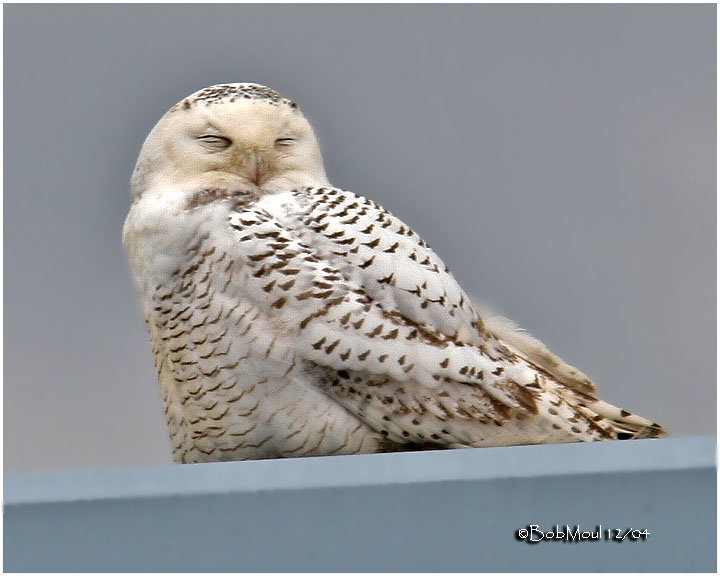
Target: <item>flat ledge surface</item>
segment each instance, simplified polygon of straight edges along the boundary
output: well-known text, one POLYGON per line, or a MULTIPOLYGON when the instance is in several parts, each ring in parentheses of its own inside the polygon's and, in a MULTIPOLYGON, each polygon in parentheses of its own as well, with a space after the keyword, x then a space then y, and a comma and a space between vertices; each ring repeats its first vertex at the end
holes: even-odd
POLYGON ((127 498, 160 497, 336 487, 352 487, 468 480, 482 480, 622 472, 664 471, 715 467, 716 437, 672 438, 671 439, 526 446, 305 458, 136 468, 81 469, 4 475, 4 504, 12 504, 127 498))
POLYGON ((584 444, 549 445, 170 466, 136 469, 69 470, 6 475, 4 479, 4 550, 6 571, 627 571, 716 571, 716 437, 698 437, 584 444), (545 540, 533 546, 516 538, 517 530, 536 523, 543 531, 579 525, 582 531, 647 529, 651 535, 645 540, 564 542, 545 540))

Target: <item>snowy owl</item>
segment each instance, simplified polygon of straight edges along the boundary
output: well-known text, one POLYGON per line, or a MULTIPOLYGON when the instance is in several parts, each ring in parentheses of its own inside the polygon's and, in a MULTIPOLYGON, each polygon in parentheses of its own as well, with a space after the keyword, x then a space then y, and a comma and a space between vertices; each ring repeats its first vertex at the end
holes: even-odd
POLYGON ((176 462, 191 462, 658 437, 665 433, 661 426, 597 399, 592 381, 503 318, 483 317, 440 259, 411 228, 370 199, 332 186, 326 176, 320 151, 312 128, 296 104, 264 86, 245 83, 217 85, 198 91, 168 110, 145 140, 132 177, 132 203, 122 237, 142 301, 176 462))

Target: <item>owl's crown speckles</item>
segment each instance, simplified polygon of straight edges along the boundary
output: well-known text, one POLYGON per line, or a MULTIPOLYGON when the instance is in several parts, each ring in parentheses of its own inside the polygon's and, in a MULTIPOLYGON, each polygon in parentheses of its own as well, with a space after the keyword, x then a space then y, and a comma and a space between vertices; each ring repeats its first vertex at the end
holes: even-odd
POLYGON ((282 96, 275 91, 263 85, 247 83, 239 83, 235 84, 221 84, 208 87, 201 90, 186 98, 171 109, 171 111, 182 109, 190 109, 200 104, 209 105, 228 102, 233 102, 239 99, 258 100, 274 105, 284 104, 294 109, 298 108, 296 103, 282 96))

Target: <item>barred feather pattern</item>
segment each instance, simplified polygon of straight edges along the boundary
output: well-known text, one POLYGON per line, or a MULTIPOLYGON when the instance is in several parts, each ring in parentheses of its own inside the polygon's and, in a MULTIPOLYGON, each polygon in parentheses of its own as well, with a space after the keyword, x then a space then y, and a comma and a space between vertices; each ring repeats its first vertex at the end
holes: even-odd
POLYGON ((254 194, 222 187, 214 189, 191 189, 140 198, 133 206, 126 228, 126 240, 143 298, 175 460, 184 462, 359 453, 428 448, 490 446, 659 436, 662 427, 597 399, 591 380, 506 323, 481 317, 441 259, 408 226, 371 200, 333 187, 303 187, 287 191, 254 194))

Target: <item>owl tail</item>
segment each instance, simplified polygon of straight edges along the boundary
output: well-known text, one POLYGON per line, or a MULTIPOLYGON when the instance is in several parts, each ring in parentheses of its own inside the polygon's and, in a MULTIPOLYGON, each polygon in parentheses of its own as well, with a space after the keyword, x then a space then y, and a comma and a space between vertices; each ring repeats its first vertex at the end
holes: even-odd
POLYGON ((586 409, 596 415, 594 420, 600 420, 599 424, 609 426, 610 431, 616 435, 617 439, 621 440, 630 439, 641 439, 662 437, 666 435, 666 431, 661 425, 619 408, 601 400, 587 404, 586 409))

